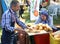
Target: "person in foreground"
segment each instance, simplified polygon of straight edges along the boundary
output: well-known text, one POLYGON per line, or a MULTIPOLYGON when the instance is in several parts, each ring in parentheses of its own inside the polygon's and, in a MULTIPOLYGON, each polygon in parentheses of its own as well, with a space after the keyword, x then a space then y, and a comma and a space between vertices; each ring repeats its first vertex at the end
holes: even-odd
MULTIPOLYGON (((14 41, 13 37, 14 39, 14 31, 16 30, 14 26, 15 22, 24 29, 28 27, 24 24, 24 23, 19 20, 17 15, 16 12, 17 11, 21 8, 20 7, 19 2, 14 0, 14 1, 11 2, 10 7, 7 11, 3 13, 1 23, 2 27, 2 31, 1 44, 13 44, 13 39, 14 41)), ((14 42, 14 44, 15 44, 15 43, 14 42)))

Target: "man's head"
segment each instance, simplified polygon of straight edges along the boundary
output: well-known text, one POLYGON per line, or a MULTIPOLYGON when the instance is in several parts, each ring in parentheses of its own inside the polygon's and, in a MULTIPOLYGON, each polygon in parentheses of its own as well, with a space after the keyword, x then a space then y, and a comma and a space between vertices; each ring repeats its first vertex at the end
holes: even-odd
POLYGON ((18 11, 20 9, 20 5, 18 1, 15 0, 11 2, 10 6, 13 11, 18 11))
POLYGON ((46 11, 42 11, 40 14, 42 15, 40 15, 42 20, 47 20, 48 18, 48 13, 46 11))

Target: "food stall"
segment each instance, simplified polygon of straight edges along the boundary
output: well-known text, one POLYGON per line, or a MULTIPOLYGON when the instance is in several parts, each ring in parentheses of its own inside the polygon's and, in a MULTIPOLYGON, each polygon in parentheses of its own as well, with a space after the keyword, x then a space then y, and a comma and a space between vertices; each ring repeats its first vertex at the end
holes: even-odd
POLYGON ((28 34, 29 36, 30 44, 50 44, 50 34, 52 31, 52 29, 46 24, 39 24, 35 25, 31 24, 33 25, 29 24, 27 25, 32 27, 30 27, 30 28, 25 30, 28 34))
MULTIPOLYGON (((53 29, 46 24, 42 24, 42 23, 36 25, 33 23, 29 23, 26 25, 30 28, 29 29, 25 29, 25 31, 28 35, 27 39, 29 36, 29 39, 25 42, 29 41, 29 44, 60 44, 60 31, 54 31, 53 33, 53 29)), ((59 27, 58 25, 57 27, 59 27)))
MULTIPOLYGON (((54 30, 46 24, 39 23, 41 24, 28 23, 29 24, 25 24, 29 27, 29 29, 25 29, 25 32, 28 34, 29 38, 29 43, 32 44, 60 44, 60 37, 59 33, 60 31, 59 31, 60 27, 60 25, 56 25, 56 27, 57 27, 59 32, 58 32, 57 31, 57 35, 53 33, 56 33, 56 30, 54 30), (56 39, 56 35, 57 37, 59 39, 56 39)), ((17 28, 17 25, 16 26, 17 28)), ((18 26, 18 28, 19 28, 19 27, 18 26)))
MULTIPOLYGON (((29 41, 29 44, 50 44, 50 34, 52 32, 52 28, 47 25, 47 24, 42 24, 42 23, 35 25, 33 23, 29 23, 27 25, 30 28, 24 30, 28 34, 28 37, 26 38, 26 39, 23 40, 26 40, 27 39, 27 41, 26 42, 28 42, 29 41), (28 39, 27 38, 28 38, 28 39)), ((22 36, 19 34, 19 36, 22 36)), ((22 32, 23 34, 24 32, 22 32)), ((23 38, 25 38, 24 36, 23 38)), ((18 32, 21 33, 21 32, 18 32)), ((26 36, 26 35, 25 35, 26 36)), ((21 40, 21 39, 20 39, 21 40)))

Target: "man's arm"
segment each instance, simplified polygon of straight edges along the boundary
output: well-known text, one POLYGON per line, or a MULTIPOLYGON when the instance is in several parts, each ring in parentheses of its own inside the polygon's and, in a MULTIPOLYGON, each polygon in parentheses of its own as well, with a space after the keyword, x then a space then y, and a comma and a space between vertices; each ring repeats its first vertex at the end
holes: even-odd
POLYGON ((18 17, 16 17, 16 23, 24 29, 28 27, 23 23, 23 22, 18 19, 18 17))

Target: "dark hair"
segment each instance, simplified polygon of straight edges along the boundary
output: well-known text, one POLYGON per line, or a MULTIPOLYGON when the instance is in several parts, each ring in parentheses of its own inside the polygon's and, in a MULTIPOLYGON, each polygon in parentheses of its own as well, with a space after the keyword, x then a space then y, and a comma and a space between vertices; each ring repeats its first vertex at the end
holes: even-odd
POLYGON ((14 6, 12 5, 16 6, 18 4, 16 3, 20 3, 16 0, 14 0, 10 3, 10 7, 14 6))

